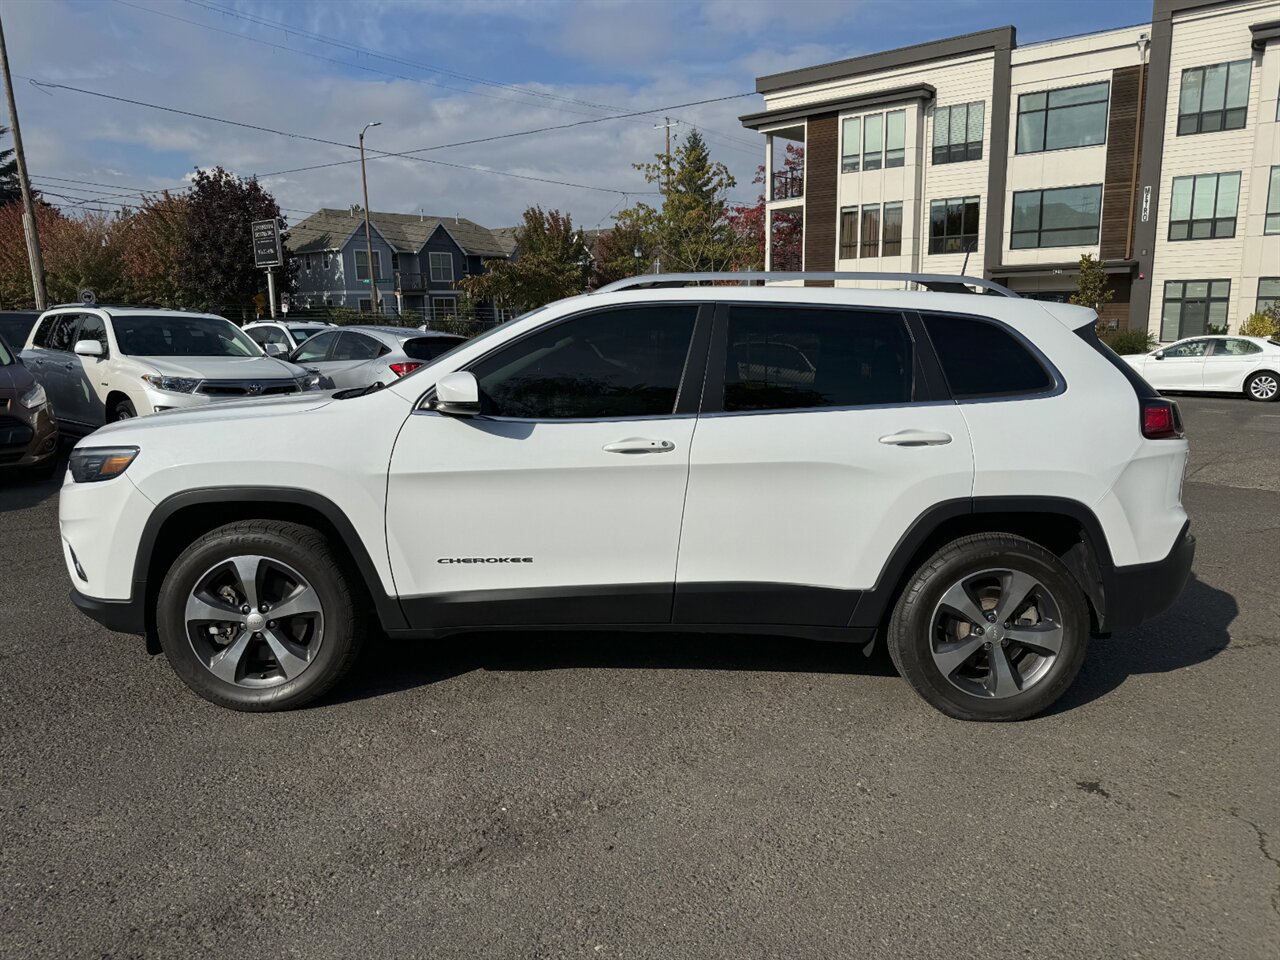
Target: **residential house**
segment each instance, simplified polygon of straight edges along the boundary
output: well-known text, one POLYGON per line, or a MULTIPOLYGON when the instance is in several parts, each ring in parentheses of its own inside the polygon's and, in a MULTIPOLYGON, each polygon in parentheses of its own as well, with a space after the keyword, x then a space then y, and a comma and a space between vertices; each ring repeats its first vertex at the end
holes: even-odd
POLYGON ((373 212, 369 216, 371 245, 366 240, 364 212, 354 207, 348 210, 322 209, 289 229, 288 244, 298 262, 298 289, 292 300, 300 309, 339 306, 372 311, 373 299, 369 281, 371 274, 376 283, 383 313, 434 318, 458 314, 460 292, 456 283, 464 276, 484 272, 484 260, 512 257, 515 247, 512 229, 489 229, 464 218, 373 212), (372 249, 372 270, 369 263, 369 245, 372 249))
POLYGON ((769 171, 766 250, 769 268, 983 275, 1030 297, 1064 300, 1074 291, 1082 253, 1101 260, 1116 296, 1101 315, 1115 325, 1148 327, 1162 342, 1229 327, 1280 297, 1280 8, 1278 0, 1154 0, 1151 23, 1019 46, 1012 25, 758 78, 766 109, 741 118, 744 125, 765 134, 765 164, 769 171))

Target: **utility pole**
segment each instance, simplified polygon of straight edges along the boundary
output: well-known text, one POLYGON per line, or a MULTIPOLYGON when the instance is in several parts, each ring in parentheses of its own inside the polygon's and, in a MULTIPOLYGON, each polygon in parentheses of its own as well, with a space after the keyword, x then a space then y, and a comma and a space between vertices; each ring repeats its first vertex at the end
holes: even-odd
POLYGON ((669 189, 670 183, 672 171, 671 146, 671 128, 681 122, 678 120, 672 122, 669 117, 664 117, 664 124, 658 125, 654 125, 654 128, 665 128, 665 152, 667 171, 666 181, 669 189))
POLYGON ((375 314, 381 314, 371 239, 371 232, 366 170, 365 165, 364 142, 365 132, 371 127, 379 126, 381 122, 369 122, 362 130, 359 136, 359 146, 360 150, 366 241, 367 265, 371 290, 371 308, 375 314))
POLYGON ((21 136, 2 24, 0 24, 0 64, 2 68, 10 118, 10 128, 13 136, 15 157, 24 210, 23 221, 32 278, 35 307, 40 311, 46 309, 45 273, 29 179, 21 136))

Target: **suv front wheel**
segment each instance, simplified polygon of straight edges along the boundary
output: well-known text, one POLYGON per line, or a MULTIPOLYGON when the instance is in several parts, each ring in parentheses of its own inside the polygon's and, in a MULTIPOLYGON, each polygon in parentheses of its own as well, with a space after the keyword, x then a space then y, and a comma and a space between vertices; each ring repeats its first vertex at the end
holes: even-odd
POLYGON ((216 704, 244 711, 282 710, 304 705, 325 693, 347 672, 357 656, 364 635, 364 620, 341 562, 321 533, 309 527, 279 521, 256 520, 225 524, 200 537, 181 554, 165 578, 158 597, 157 622, 161 645, 174 670, 194 692, 216 704))
POLYGON ((1025 719, 1045 709, 1061 696, 1078 674, 1084 658, 1090 626, 1087 606, 1081 589, 1058 558, 1030 540, 1007 534, 982 534, 958 539, 939 550, 914 573, 897 601, 888 626, 887 647, 900 673, 925 700, 953 719, 994 721, 1025 719))

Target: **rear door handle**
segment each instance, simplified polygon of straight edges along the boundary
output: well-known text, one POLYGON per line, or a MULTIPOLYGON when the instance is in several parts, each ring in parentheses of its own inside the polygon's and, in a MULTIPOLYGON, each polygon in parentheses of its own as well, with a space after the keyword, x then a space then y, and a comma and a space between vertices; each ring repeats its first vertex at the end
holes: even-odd
POLYGON ((645 438, 628 438, 603 445, 604 452, 627 454, 644 454, 669 452, 675 448, 675 444, 668 440, 657 440, 645 438))
POLYGON ((904 446, 917 446, 940 445, 951 443, 954 437, 944 432, 938 432, 908 429, 892 434, 880 437, 878 441, 882 444, 904 446))

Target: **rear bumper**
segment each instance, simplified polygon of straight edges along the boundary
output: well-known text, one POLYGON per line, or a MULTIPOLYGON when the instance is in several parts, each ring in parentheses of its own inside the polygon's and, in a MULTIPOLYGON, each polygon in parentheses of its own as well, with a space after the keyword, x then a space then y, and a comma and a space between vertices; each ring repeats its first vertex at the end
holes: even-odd
POLYGON ((115 632, 137 635, 145 635, 145 617, 144 604, 140 597, 126 600, 105 600, 86 596, 73 588, 70 592, 70 599, 80 611, 106 628, 115 632))
POLYGON ((1195 538, 1189 533, 1189 520, 1183 527, 1168 555, 1162 560, 1147 564, 1116 567, 1101 572, 1105 601, 1105 611, 1101 627, 1104 632, 1131 629, 1169 609, 1177 599, 1187 581, 1195 553, 1195 538))

